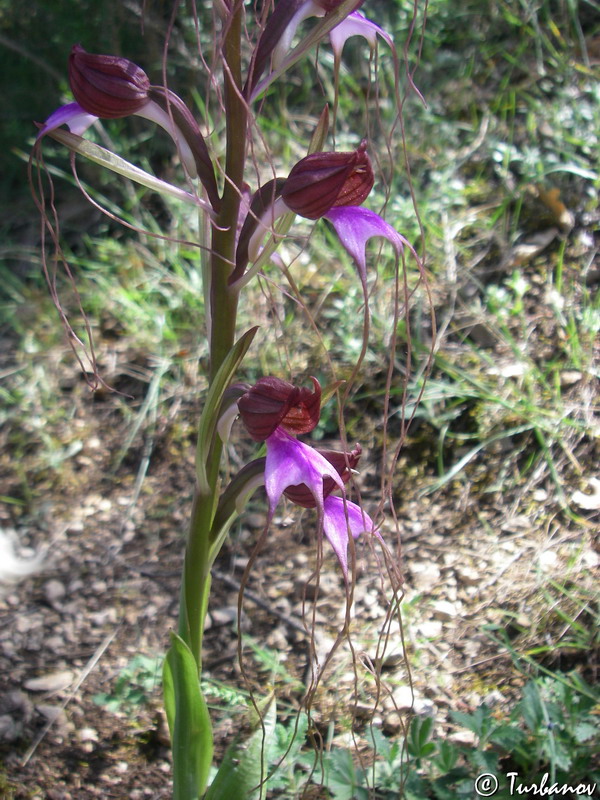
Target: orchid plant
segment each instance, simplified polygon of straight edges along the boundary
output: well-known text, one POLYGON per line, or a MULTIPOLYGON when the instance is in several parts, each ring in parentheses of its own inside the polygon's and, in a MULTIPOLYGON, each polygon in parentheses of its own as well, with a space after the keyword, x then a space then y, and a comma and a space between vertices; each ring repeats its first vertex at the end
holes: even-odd
MULTIPOLYGON (((203 631, 210 597, 211 570, 232 524, 255 489, 264 483, 268 502, 266 532, 284 495, 294 504, 316 510, 317 529, 334 550, 346 585, 350 587, 355 567, 354 541, 361 535, 373 538, 393 567, 393 559, 374 521, 361 506, 349 499, 347 489, 361 457, 361 446, 339 451, 318 450, 299 438, 313 432, 321 414, 322 388, 314 377, 311 389, 268 375, 251 385, 234 382, 242 361, 252 346, 257 327, 238 334, 237 309, 242 290, 258 274, 266 270, 297 215, 312 220, 327 219, 356 266, 368 313, 367 241, 377 236, 391 244, 398 266, 406 248, 421 263, 412 246, 376 212, 364 206, 376 180, 365 138, 350 152, 324 149, 331 128, 327 106, 316 126, 305 157, 291 167, 286 177, 275 177, 251 190, 248 165, 252 126, 260 126, 261 101, 271 84, 306 54, 329 37, 337 72, 346 39, 359 34, 373 51, 380 40, 388 46, 398 66, 392 38, 358 10, 362 0, 283 0, 263 4, 261 11, 238 0, 214 0, 215 32, 221 75, 212 75, 212 86, 218 86, 225 120, 225 156, 221 160, 185 102, 164 84, 152 84, 144 70, 124 57, 92 54, 76 43, 70 54, 68 75, 74 101, 54 111, 40 128, 36 144, 37 156, 46 135, 62 143, 74 154, 79 154, 144 186, 194 205, 204 220, 201 246, 207 334, 210 352, 209 383, 199 423, 196 456, 196 485, 182 574, 178 631, 173 634, 164 665, 164 699, 172 742, 174 799, 187 800, 265 796, 267 742, 274 725, 275 707, 271 699, 255 705, 259 716, 252 735, 233 744, 209 786, 213 749, 211 720, 201 688, 203 631), (185 176, 181 186, 170 185, 83 136, 97 120, 120 118, 135 114, 162 126, 172 138, 185 176), (239 416, 252 439, 265 445, 266 455, 250 461, 223 487, 222 457, 233 421, 239 416), (318 23, 305 31, 303 21, 312 15, 318 23), (250 50, 241 43, 249 31, 252 38, 250 50)), ((60 247, 55 231, 51 232, 59 257, 60 247)))

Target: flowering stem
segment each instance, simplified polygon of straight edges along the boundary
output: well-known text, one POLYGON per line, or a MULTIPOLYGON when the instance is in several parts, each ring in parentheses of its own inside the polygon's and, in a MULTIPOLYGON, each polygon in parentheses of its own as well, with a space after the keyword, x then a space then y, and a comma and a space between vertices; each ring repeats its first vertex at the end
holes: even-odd
MULTIPOLYGON (((246 147, 247 106, 241 96, 241 54, 242 4, 237 2, 228 20, 223 49, 223 60, 227 130, 225 181, 220 211, 212 231, 209 270, 210 289, 207 293, 210 306, 210 383, 212 384, 224 360, 233 347, 235 338, 238 296, 237 288, 228 286, 228 279, 235 262, 236 235, 244 170, 246 147)), ((216 436, 207 461, 207 486, 198 486, 195 493, 185 558, 179 629, 180 636, 187 642, 201 672, 201 655, 204 621, 208 607, 211 561, 209 545, 210 535, 217 500, 222 444, 216 436)))
POLYGON ((242 95, 241 54, 242 4, 237 1, 229 19, 223 47, 224 92, 226 119, 226 158, 225 181, 221 209, 216 225, 213 229, 211 265, 211 351, 210 376, 212 381, 223 360, 233 345, 235 333, 238 293, 236 288, 228 286, 228 279, 235 262, 235 250, 237 226, 244 173, 246 147, 247 107, 242 95))
POLYGON ((203 633, 210 589, 210 565, 208 557, 209 537, 212 520, 213 500, 197 489, 194 498, 185 557, 180 607, 179 634, 188 645, 195 659, 200 675, 202 668, 202 647, 203 633))

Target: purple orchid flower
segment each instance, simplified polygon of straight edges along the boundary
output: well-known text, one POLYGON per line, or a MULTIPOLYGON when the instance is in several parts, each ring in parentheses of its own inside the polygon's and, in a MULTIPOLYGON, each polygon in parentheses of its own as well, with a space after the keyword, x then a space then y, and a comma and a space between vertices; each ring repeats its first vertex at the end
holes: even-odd
MULTIPOLYGON (((244 91, 246 96, 252 98, 259 92, 253 92, 270 61, 274 72, 282 67, 290 50, 298 28, 304 20, 310 17, 324 17, 339 8, 344 0, 278 0, 261 36, 256 49, 247 82, 244 91)), ((357 12, 365 0, 355 0, 354 4, 350 4, 346 15, 329 33, 330 40, 338 65, 346 39, 356 35, 361 35, 366 39, 372 50, 376 44, 377 36, 381 37, 394 49, 392 37, 380 27, 357 12)))
POLYGON ((98 119, 114 119, 134 115, 149 119, 164 129, 177 145, 181 160, 190 177, 199 177, 206 190, 213 208, 217 209, 220 203, 214 171, 206 144, 194 117, 181 99, 173 92, 161 86, 152 86, 145 72, 130 60, 117 56, 89 54, 79 45, 74 45, 69 58, 69 82, 76 101, 61 107, 51 114, 39 131, 38 140, 65 123, 73 134, 81 135, 98 119))
POLYGON ((237 401, 242 419, 255 439, 264 438, 267 452, 264 470, 265 486, 269 503, 269 520, 273 517, 276 508, 283 494, 300 506, 317 508, 322 524, 322 530, 336 554, 346 580, 348 576, 348 550, 349 536, 355 539, 363 532, 374 532, 373 521, 359 506, 346 499, 344 485, 360 458, 361 450, 359 444, 349 453, 317 450, 299 441, 290 432, 310 432, 318 423, 321 392, 318 382, 313 378, 314 392, 298 388, 277 378, 262 378, 237 401), (336 488, 345 493, 342 498, 331 494, 336 488))
MULTIPOLYGON (((277 70, 281 66, 290 50, 298 28, 304 20, 310 17, 322 17, 330 13, 341 5, 342 0, 279 0, 265 27, 257 48, 251 75, 247 88, 251 90, 260 78, 265 69, 270 58, 273 69, 277 70)), ((363 4, 364 0, 357 0, 345 18, 329 32, 329 36, 336 59, 339 61, 343 47, 347 39, 355 35, 361 35, 367 40, 371 48, 375 47, 377 36, 381 36, 393 49, 393 40, 383 29, 359 13, 357 9, 363 4)))
POLYGON ((269 503, 269 518, 273 516, 275 509, 286 489, 302 485, 310 491, 314 499, 316 507, 322 517, 323 533, 330 543, 337 557, 346 581, 348 577, 348 550, 349 534, 355 539, 365 532, 375 532, 372 520, 359 506, 343 497, 329 495, 324 497, 324 480, 328 480, 344 492, 344 482, 337 470, 326 458, 315 449, 299 441, 278 427, 266 441, 267 453, 265 467, 265 486, 269 503))
POLYGON ((406 239, 376 213, 361 206, 373 187, 374 175, 364 139, 354 152, 316 152, 300 160, 291 170, 286 180, 272 181, 257 191, 252 204, 253 211, 247 215, 239 239, 236 257, 236 267, 230 279, 232 283, 243 276, 247 264, 258 259, 263 238, 273 227, 277 219, 291 211, 309 219, 326 218, 332 223, 342 244, 354 260, 363 286, 366 290, 367 275, 366 266, 366 244, 372 237, 383 237, 391 243, 399 259, 403 246, 411 247, 406 239))
POLYGON ((266 440, 267 452, 265 470, 265 485, 272 515, 285 489, 303 484, 309 489, 315 500, 316 508, 322 508, 324 500, 323 479, 330 478, 340 489, 344 488, 343 480, 333 465, 315 449, 301 442, 279 427, 266 440))

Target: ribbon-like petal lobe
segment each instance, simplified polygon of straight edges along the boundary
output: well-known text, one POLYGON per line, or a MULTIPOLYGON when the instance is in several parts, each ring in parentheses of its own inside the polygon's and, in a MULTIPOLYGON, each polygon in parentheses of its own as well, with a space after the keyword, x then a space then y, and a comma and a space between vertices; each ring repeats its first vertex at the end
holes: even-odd
POLYGON ((330 543, 340 563, 345 579, 348 575, 348 533, 355 539, 363 533, 374 531, 374 525, 370 517, 357 505, 341 497, 331 495, 324 500, 323 532, 330 543))
POLYGON ((391 243, 399 258, 406 241, 392 226, 371 210, 357 206, 341 206, 330 209, 324 217, 332 223, 341 242, 356 263, 361 280, 365 284, 367 279, 366 262, 366 242, 373 237, 383 237, 391 243))

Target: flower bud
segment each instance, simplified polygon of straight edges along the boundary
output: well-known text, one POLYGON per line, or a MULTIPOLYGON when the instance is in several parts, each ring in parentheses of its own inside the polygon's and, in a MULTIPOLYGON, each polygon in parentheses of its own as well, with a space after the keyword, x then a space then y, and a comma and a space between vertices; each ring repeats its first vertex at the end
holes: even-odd
POLYGON ((281 196, 287 207, 299 215, 311 219, 317 219, 325 215, 331 208, 341 206, 359 206, 366 198, 373 187, 374 177, 369 157, 366 151, 366 143, 364 139, 357 150, 350 152, 317 152, 305 157, 293 167, 282 189, 281 196))
POLYGON ((317 424, 320 417, 321 386, 316 379, 312 378, 314 391, 304 388, 295 387, 290 383, 274 377, 263 377, 238 400, 238 408, 243 421, 252 437, 257 441, 264 441, 279 427, 293 435, 311 432, 317 424))
POLYGON ((79 45, 74 45, 69 56, 69 82, 76 101, 87 113, 106 119, 121 118, 138 112, 149 102, 148 93, 150 83, 147 75, 142 69, 128 59, 117 56, 89 54, 79 45))
MULTIPOLYGON (((362 453, 362 446, 357 443, 354 449, 347 453, 329 450, 317 450, 317 452, 330 462, 338 472, 343 482, 347 483, 351 477, 352 471, 357 465, 362 453)), ((285 496, 294 503, 306 508, 313 508, 317 506, 313 493, 306 484, 300 484, 287 487, 284 491, 285 496)), ((325 476, 323 480, 323 498, 327 498, 338 486, 331 477, 325 476)))

